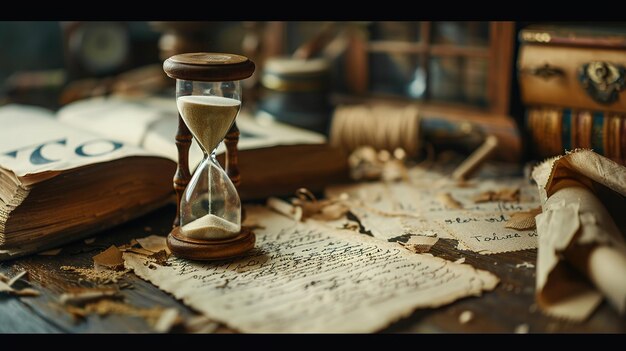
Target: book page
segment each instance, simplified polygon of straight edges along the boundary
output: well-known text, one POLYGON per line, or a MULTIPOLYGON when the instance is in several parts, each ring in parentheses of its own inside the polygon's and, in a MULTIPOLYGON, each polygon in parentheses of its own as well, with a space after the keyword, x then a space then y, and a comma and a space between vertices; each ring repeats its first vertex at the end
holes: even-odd
MULTIPOLYGON (((178 156, 177 149, 175 143, 175 137, 178 126, 178 112, 175 98, 155 97, 136 99, 115 96, 110 97, 87 99, 67 105, 58 112, 58 118, 65 123, 79 128, 87 130, 137 146, 164 157, 176 161, 178 156)), ((327 140, 323 135, 277 122, 259 120, 255 119, 244 111, 241 111, 236 119, 237 125, 241 132, 238 150, 256 149, 281 145, 312 144, 322 144, 327 140)), ((189 160, 192 169, 202 160, 203 154, 198 145, 194 140, 190 149, 189 160)), ((225 147, 222 142, 218 147, 217 154, 225 152, 225 147)))
POLYGON ((450 238, 459 240, 460 248, 471 250, 483 254, 488 254, 537 248, 537 235, 535 230, 518 230, 506 228, 512 214, 540 207, 539 196, 535 187, 521 177, 478 179, 462 184, 452 180, 445 174, 438 171, 414 167, 411 171, 410 182, 399 182, 395 183, 373 182, 329 187, 326 191, 327 197, 338 197, 343 193, 347 194, 351 204, 351 211, 374 237, 394 242, 400 237, 410 235, 430 236, 434 234, 440 238, 450 238), (509 189, 519 189, 519 198, 516 202, 499 200, 476 202, 478 196, 488 191, 497 192, 509 189), (453 207, 446 200, 455 202, 453 207))
POLYGON ((17 177, 26 177, 45 172, 61 171, 91 164, 109 161, 130 156, 151 156, 148 152, 127 144, 117 139, 91 133, 61 123, 53 117, 51 112, 36 107, 16 105, 8 105, 0 109, 0 167, 12 171, 17 177))
POLYGON ((263 229, 255 229, 257 239, 255 249, 243 258, 212 262, 196 262, 170 257, 168 266, 159 266, 151 270, 144 263, 145 257, 128 252, 124 254, 126 265, 134 270, 136 274, 175 296, 194 309, 241 332, 371 332, 379 330, 399 319, 410 315, 415 309, 440 306, 464 297, 480 295, 484 291, 492 290, 498 284, 498 278, 489 272, 427 255, 412 253, 394 243, 389 243, 348 231, 328 229, 311 221, 300 223, 262 207, 248 207, 247 221, 260 225, 263 229))

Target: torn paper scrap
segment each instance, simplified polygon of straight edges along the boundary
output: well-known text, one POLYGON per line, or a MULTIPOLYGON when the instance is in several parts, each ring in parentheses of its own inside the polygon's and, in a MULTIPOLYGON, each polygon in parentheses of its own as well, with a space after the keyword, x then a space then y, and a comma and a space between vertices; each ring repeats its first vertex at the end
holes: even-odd
POLYGON ((435 245, 438 240, 437 236, 428 236, 412 235, 407 242, 400 244, 405 248, 410 251, 417 253, 422 253, 429 252, 431 248, 435 245))
POLYGON ((106 250, 102 252, 97 255, 93 256, 94 268, 97 270, 107 270, 105 269, 115 270, 119 271, 124 269, 124 262, 122 258, 122 253, 116 246, 112 245, 106 250))
POLYGON ((536 228, 535 216, 541 212, 541 207, 527 211, 517 212, 510 214, 510 219, 504 227, 519 230, 528 230, 536 228))
POLYGON ((542 311, 553 316, 580 321, 589 317, 604 297, 622 314, 626 308, 626 280, 614 278, 626 276, 626 242, 620 228, 624 228, 623 210, 626 205, 626 168, 589 150, 576 150, 563 156, 547 160, 533 170, 533 177, 538 184, 543 203, 543 212, 536 217, 539 245, 537 265, 537 302, 542 311))
POLYGON ((150 251, 154 253, 159 252, 163 250, 169 255, 171 252, 166 243, 163 237, 155 235, 151 235, 143 238, 137 238, 135 239, 142 248, 150 251))
POLYGON ((242 332, 372 332, 380 329, 420 308, 441 306, 466 296, 479 295, 494 288, 499 279, 489 272, 476 269, 466 264, 461 265, 438 258, 409 252, 397 245, 347 231, 329 229, 312 222, 300 223, 262 207, 247 207, 247 216, 253 217, 265 228, 256 230, 257 240, 256 248, 244 257, 216 262, 195 262, 174 258, 170 260, 171 265, 150 269, 144 265, 145 256, 125 252, 124 256, 127 266, 132 267, 137 275, 179 298, 186 304, 213 320, 223 323, 242 332))

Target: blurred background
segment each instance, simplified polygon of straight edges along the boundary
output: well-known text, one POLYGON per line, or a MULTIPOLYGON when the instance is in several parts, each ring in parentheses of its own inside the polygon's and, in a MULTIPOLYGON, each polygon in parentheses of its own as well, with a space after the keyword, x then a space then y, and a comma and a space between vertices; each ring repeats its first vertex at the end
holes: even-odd
MULTIPOLYGON (((519 33, 537 23, 488 21, 470 22, 424 21, 404 22, 397 21, 329 22, 286 21, 278 22, 139 22, 0 22, 0 105, 12 102, 42 106, 55 110, 74 101, 96 96, 119 95, 137 96, 155 94, 172 95, 173 80, 166 77, 161 68, 163 60, 176 53, 200 51, 225 52, 247 55, 258 65, 255 74, 244 82, 244 107, 258 115, 327 135, 332 134, 332 122, 338 106, 384 104, 402 106, 411 105, 419 108, 422 136, 435 144, 439 141, 464 140, 458 148, 467 151, 476 147, 482 138, 458 138, 479 129, 481 135, 494 134, 499 138, 501 147, 495 153, 496 158, 515 162, 529 158, 524 126, 525 112, 518 82, 517 62, 520 49, 524 43, 519 33)), ((536 40, 530 40, 532 45, 541 44, 541 32, 536 40)))

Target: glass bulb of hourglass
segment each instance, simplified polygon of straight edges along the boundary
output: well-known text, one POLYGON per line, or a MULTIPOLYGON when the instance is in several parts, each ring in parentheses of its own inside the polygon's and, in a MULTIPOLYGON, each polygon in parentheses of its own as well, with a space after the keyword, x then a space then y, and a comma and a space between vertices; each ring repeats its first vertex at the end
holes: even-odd
POLYGON ((235 236, 241 231, 241 207, 240 200, 235 187, 226 173, 221 167, 215 158, 215 150, 222 141, 235 120, 241 105, 238 92, 238 82, 216 83, 179 81, 179 94, 177 101, 178 109, 185 123, 202 149, 205 153, 205 157, 194 173, 181 201, 181 234, 190 238, 199 239, 224 239, 235 236))

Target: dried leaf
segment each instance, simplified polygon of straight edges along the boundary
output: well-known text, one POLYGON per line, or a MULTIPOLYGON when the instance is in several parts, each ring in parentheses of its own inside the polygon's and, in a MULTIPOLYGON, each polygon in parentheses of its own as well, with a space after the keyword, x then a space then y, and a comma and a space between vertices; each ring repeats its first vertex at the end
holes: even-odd
POLYGON ((493 199, 495 196, 495 192, 491 191, 486 191, 474 196, 473 201, 476 203, 482 203, 487 202, 494 201, 493 199))
POLYGON ((422 236, 412 235, 406 243, 401 243, 401 245, 410 251, 417 253, 424 253, 429 251, 435 244, 438 240, 438 237, 426 236, 422 236))
POLYGON ((165 250, 168 255, 172 253, 171 252, 168 247, 166 243, 166 238, 162 236, 150 235, 150 236, 142 238, 135 239, 139 244, 142 248, 150 251, 154 253, 159 252, 165 250))
POLYGON ((95 256, 93 256, 94 266, 96 270, 103 269, 108 269, 115 270, 119 271, 124 269, 124 261, 122 257, 122 253, 116 246, 112 245, 106 250, 95 256))
POLYGON ((452 209, 461 209, 463 208, 462 204, 455 199, 454 199, 450 193, 439 193, 437 196, 437 200, 439 201, 445 206, 452 209))
POLYGON ((55 256, 59 254, 62 250, 62 248, 55 248, 57 249, 46 250, 48 251, 39 252, 38 255, 45 256, 55 256))
POLYGON ((475 196, 472 200, 476 203, 480 203, 493 201, 514 202, 518 202, 520 197, 520 188, 504 188, 497 191, 491 191, 491 190, 483 192, 475 196))
POLYGON ((542 212, 541 207, 539 207, 529 211, 519 212, 512 214, 510 220, 506 223, 505 228, 511 228, 517 230, 527 230, 536 228, 535 216, 542 212))
POLYGON ((505 188, 500 190, 497 194, 497 196, 496 200, 507 202, 517 202, 519 201, 520 193, 520 189, 518 188, 505 188))
POLYGON ((115 297, 119 297, 119 291, 115 289, 109 288, 74 288, 63 294, 59 297, 59 302, 66 305, 69 304, 75 305, 79 305, 96 300, 104 298, 115 297))

